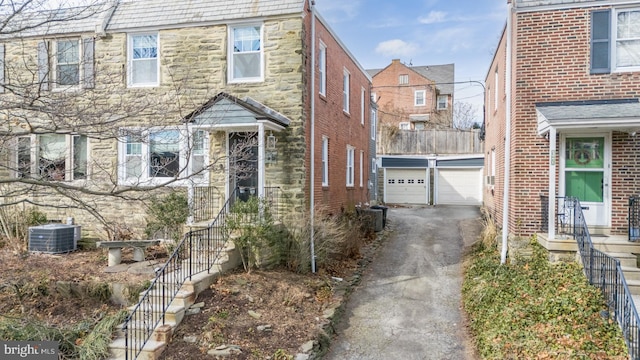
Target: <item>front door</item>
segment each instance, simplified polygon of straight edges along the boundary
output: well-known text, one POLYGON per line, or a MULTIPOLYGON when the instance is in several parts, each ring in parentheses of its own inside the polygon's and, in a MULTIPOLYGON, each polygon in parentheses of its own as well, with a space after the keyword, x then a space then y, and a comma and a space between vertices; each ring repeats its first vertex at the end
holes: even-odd
POLYGON ((609 226, 610 200, 609 186, 610 172, 609 160, 610 137, 606 135, 588 135, 584 136, 564 136, 562 161, 561 165, 563 169, 560 177, 561 191, 564 195, 578 198, 583 208, 586 223, 590 226, 609 226))
POLYGON ((230 191, 238 189, 238 197, 245 202, 251 195, 257 195, 258 189, 258 148, 257 133, 253 132, 236 132, 229 135, 229 187, 230 191))

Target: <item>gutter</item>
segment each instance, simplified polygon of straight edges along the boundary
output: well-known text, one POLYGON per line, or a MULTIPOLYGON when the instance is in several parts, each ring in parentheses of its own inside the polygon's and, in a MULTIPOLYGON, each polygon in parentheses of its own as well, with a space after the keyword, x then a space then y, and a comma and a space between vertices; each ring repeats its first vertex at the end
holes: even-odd
POLYGON ((508 7, 508 13, 506 29, 506 65, 505 88, 506 99, 505 130, 506 134, 505 138, 504 171, 503 202, 502 242, 501 257, 501 264, 505 264, 507 255, 509 227, 509 192, 510 188, 511 140, 511 106, 512 96, 511 92, 512 72, 512 44, 513 2, 509 0, 508 7))
POLYGON ((315 254, 315 245, 314 232, 315 220, 314 218, 315 214, 314 210, 315 206, 315 68, 316 64, 315 47, 316 30, 315 25, 316 21, 315 4, 315 0, 308 0, 312 18, 311 21, 311 73, 310 110, 310 135, 311 139, 310 150, 310 231, 310 241, 311 269, 312 273, 316 273, 315 254))

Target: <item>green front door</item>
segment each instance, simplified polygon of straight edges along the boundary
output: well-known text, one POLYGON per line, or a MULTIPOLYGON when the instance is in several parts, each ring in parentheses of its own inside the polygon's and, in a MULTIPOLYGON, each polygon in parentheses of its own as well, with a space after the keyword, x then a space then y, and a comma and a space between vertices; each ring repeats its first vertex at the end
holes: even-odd
POLYGON ((585 219, 588 225, 607 225, 605 183, 606 185, 606 157, 605 136, 591 136, 589 137, 566 137, 565 142, 564 167, 564 195, 578 198, 584 208, 585 219))

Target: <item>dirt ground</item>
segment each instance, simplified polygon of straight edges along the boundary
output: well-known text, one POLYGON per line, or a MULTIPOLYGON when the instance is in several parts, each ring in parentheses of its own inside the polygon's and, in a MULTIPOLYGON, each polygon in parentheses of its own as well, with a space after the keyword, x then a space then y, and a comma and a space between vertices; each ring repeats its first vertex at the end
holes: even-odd
MULTIPOLYGON (((211 359, 206 351, 222 345, 238 346, 241 352, 230 359, 288 359, 287 355, 296 355, 301 345, 316 338, 320 326, 326 322, 322 314, 334 297, 334 287, 337 281, 331 277, 347 278, 359 268, 360 257, 346 260, 333 266, 331 270, 321 270, 315 274, 298 274, 283 270, 254 271, 249 274, 241 270, 226 274, 208 289, 199 295, 197 301, 202 303, 199 313, 186 316, 175 332, 172 341, 162 355, 162 359, 211 359)), ((81 283, 85 282, 97 284, 115 282, 131 284, 143 284, 151 276, 124 272, 114 273, 105 272, 107 265, 107 249, 85 250, 64 254, 44 254, 36 253, 18 254, 5 247, 0 249, 0 316, 42 320, 54 326, 63 324, 67 325, 117 311, 123 308, 92 297, 63 295, 57 289, 59 282, 81 283)), ((161 260, 167 256, 165 249, 158 245, 147 249, 147 259, 161 260)), ((123 263, 131 262, 132 254, 123 249, 123 263)))

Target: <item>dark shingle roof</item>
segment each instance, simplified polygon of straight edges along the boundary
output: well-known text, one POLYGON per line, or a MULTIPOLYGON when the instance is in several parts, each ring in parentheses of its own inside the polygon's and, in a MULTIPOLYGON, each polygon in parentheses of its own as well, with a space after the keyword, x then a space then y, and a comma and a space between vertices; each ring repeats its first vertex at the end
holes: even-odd
MULTIPOLYGON (((441 94, 453 94, 454 90, 454 84, 455 79, 454 72, 454 64, 446 64, 442 65, 412 66, 407 66, 408 68, 429 79, 435 82, 437 88, 441 94)), ((385 69, 370 69, 366 71, 373 77, 378 73, 385 69)))
POLYGON ((132 0, 120 2, 108 26, 107 31, 137 28, 172 26, 184 24, 207 23, 240 19, 282 15, 287 14, 302 13, 305 0, 169 0, 132 0))

